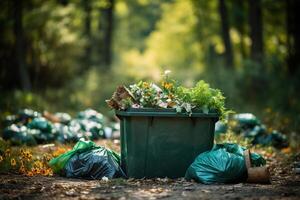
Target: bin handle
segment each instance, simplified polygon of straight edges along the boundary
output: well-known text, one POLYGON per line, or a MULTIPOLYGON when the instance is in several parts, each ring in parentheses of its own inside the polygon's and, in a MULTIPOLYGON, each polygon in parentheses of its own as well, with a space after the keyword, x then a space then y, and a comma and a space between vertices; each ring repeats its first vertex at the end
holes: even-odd
POLYGON ((192 117, 190 118, 192 122, 193 127, 194 126, 196 125, 196 119, 192 117))
POLYGON ((150 117, 150 126, 152 126, 153 125, 154 117, 152 117, 154 116, 150 117))

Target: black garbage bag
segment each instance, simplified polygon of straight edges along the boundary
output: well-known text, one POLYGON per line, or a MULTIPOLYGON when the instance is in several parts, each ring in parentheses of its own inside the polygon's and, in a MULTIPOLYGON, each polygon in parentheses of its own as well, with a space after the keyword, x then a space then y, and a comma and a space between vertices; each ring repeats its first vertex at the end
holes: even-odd
POLYGON ((18 117, 15 115, 9 115, 5 117, 3 121, 3 125, 6 127, 18 122, 18 117))
POLYGON ((31 109, 22 109, 24 110, 19 110, 19 112, 17 114, 18 120, 23 122, 26 123, 30 120, 35 119, 33 118, 38 118, 42 116, 41 113, 38 112, 31 109))
POLYGON ((95 179, 101 179, 104 177, 110 178, 125 177, 125 175, 121 168, 112 151, 110 151, 102 147, 88 151, 84 152, 78 152, 73 155, 65 165, 64 170, 66 177, 74 178, 95 179))
POLYGON ((45 132, 41 131, 38 129, 28 129, 29 133, 30 131, 31 133, 37 142, 39 144, 43 144, 53 142, 56 140, 57 136, 55 133, 49 132, 45 132))
POLYGON ((252 139, 253 139, 258 136, 260 135, 267 134, 267 129, 265 125, 256 125, 254 128, 250 129, 249 129, 242 131, 242 135, 247 138, 252 139))
POLYGON ((265 146, 274 146, 274 147, 279 149, 288 147, 289 145, 287 137, 283 134, 275 130, 274 130, 269 134, 261 134, 256 136, 252 142, 252 144, 259 144, 265 146))
POLYGON ((21 126, 13 124, 14 125, 9 126, 3 130, 3 135, 2 135, 4 140, 8 140, 14 145, 27 145, 31 146, 32 145, 36 145, 37 143, 31 132, 30 133, 26 127, 27 126, 21 126))
POLYGON ((256 126, 260 126, 261 124, 260 120, 254 115, 251 113, 241 113, 239 114, 235 114, 231 120, 235 121, 236 123, 232 130, 236 133, 238 134, 242 134, 245 136, 247 136, 249 132, 251 132, 254 128, 256 126))

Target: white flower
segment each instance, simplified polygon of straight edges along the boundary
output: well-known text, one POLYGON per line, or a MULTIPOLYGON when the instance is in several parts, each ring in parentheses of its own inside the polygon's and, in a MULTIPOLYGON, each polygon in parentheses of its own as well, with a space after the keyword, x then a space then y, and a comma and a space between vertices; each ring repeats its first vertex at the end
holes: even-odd
POLYGON ((134 104, 130 107, 135 108, 140 108, 141 106, 137 104, 134 104))
POLYGON ((159 107, 166 108, 168 107, 168 104, 165 102, 161 102, 163 101, 159 102, 158 106, 159 104, 159 107))

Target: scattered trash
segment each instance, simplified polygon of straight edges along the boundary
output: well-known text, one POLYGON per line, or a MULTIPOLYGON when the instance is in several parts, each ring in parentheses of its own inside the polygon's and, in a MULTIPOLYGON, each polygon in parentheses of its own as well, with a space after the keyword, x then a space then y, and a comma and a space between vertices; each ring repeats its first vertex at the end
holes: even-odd
MULTIPOLYGON (((225 143, 223 144, 216 144, 212 150, 200 154, 190 166, 187 170, 185 177, 188 180, 194 179, 195 181, 207 184, 218 183, 233 183, 245 181, 247 178, 247 170, 243 153, 246 149, 236 144, 225 143)), ((266 162, 263 157, 255 153, 251 153, 251 161, 254 166, 260 166, 265 165, 266 162)))
POLYGON ((22 145, 24 144, 30 146, 35 145, 37 144, 35 138, 32 136, 37 133, 31 134, 35 131, 30 132, 28 131, 26 126, 25 126, 13 124, 4 129, 3 134, 3 136, 2 134, 4 140, 10 140, 13 145, 22 145))
POLYGON ((80 138, 95 140, 101 138, 110 138, 114 137, 114 132, 119 132, 119 126, 112 122, 108 124, 106 123, 102 114, 94 110, 90 109, 85 110, 78 113, 76 118, 72 119, 70 115, 66 113, 57 113, 53 114, 46 111, 42 114, 36 111, 29 109, 25 109, 20 111, 15 115, 7 116, 4 121, 6 127, 2 134, 3 138, 6 140, 10 140, 13 145, 20 145, 24 144, 29 145, 33 145, 54 142, 67 143, 79 141, 80 138))
MULTIPOLYGON (((274 130, 270 132, 268 132, 266 126, 260 122, 260 120, 254 115, 250 113, 239 113, 241 114, 236 114, 232 116, 229 120, 230 121, 229 123, 234 125, 230 127, 232 131, 236 134, 240 134, 244 136, 246 138, 250 139, 254 145, 259 144, 265 146, 273 146, 276 148, 280 149, 288 147, 289 145, 287 137, 283 134, 276 130, 274 130)), ((218 135, 226 133, 228 129, 227 125, 220 121, 219 120, 216 124, 215 129, 215 135, 218 135)))
POLYGON ((270 173, 267 167, 263 166, 259 167, 253 167, 252 164, 250 156, 251 154, 249 150, 248 149, 244 151, 244 155, 247 171, 247 182, 250 183, 266 183, 266 184, 270 183, 270 173))
POLYGON ((103 147, 97 146, 93 142, 81 140, 77 142, 73 149, 51 160, 49 164, 55 173, 58 173, 64 176, 72 178, 98 179, 109 178, 125 177, 124 173, 120 166, 120 156, 115 152, 110 150, 103 147))
POLYGON ((226 132, 228 129, 229 128, 225 125, 227 124, 225 124, 220 121, 218 121, 215 125, 215 135, 220 135, 218 134, 226 133, 226 132))
POLYGON ((288 141, 286 135, 284 135, 281 133, 275 130, 268 134, 265 134, 257 135, 257 137, 255 137, 252 143, 255 144, 259 144, 267 146, 273 146, 280 149, 285 148, 289 146, 288 141))
POLYGON ((295 162, 294 165, 294 170, 296 174, 300 174, 300 162, 295 162))
POLYGON ((108 182, 109 180, 105 175, 104 178, 103 176, 101 180, 105 182, 108 182))
POLYGON ((162 82, 158 85, 152 82, 148 82, 140 81, 127 87, 123 85, 117 87, 117 88, 110 99, 106 101, 109 107, 116 110, 127 110, 131 108, 139 109, 140 108, 147 108, 174 109, 174 112, 187 114, 188 115, 192 115, 193 111, 197 110, 205 114, 212 113, 218 113, 222 121, 229 112, 225 107, 225 99, 221 91, 217 89, 211 88, 209 84, 202 80, 198 81, 194 87, 187 88, 181 85, 175 80, 170 78, 169 73, 164 73, 162 82))

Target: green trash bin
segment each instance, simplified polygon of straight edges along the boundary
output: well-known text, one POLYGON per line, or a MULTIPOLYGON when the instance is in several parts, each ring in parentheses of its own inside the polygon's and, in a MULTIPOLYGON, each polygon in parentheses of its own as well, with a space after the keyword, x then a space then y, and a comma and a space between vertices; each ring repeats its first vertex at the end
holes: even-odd
POLYGON ((116 111, 116 116, 120 119, 121 123, 120 129, 121 133, 121 165, 128 177, 135 178, 143 178, 166 177, 173 178, 184 177, 187 169, 194 160, 199 154, 212 148, 214 139, 214 127, 219 115, 216 113, 211 113, 205 114, 201 111, 193 111, 192 115, 181 113, 176 113, 175 109, 170 109, 132 108, 125 111, 116 111))

